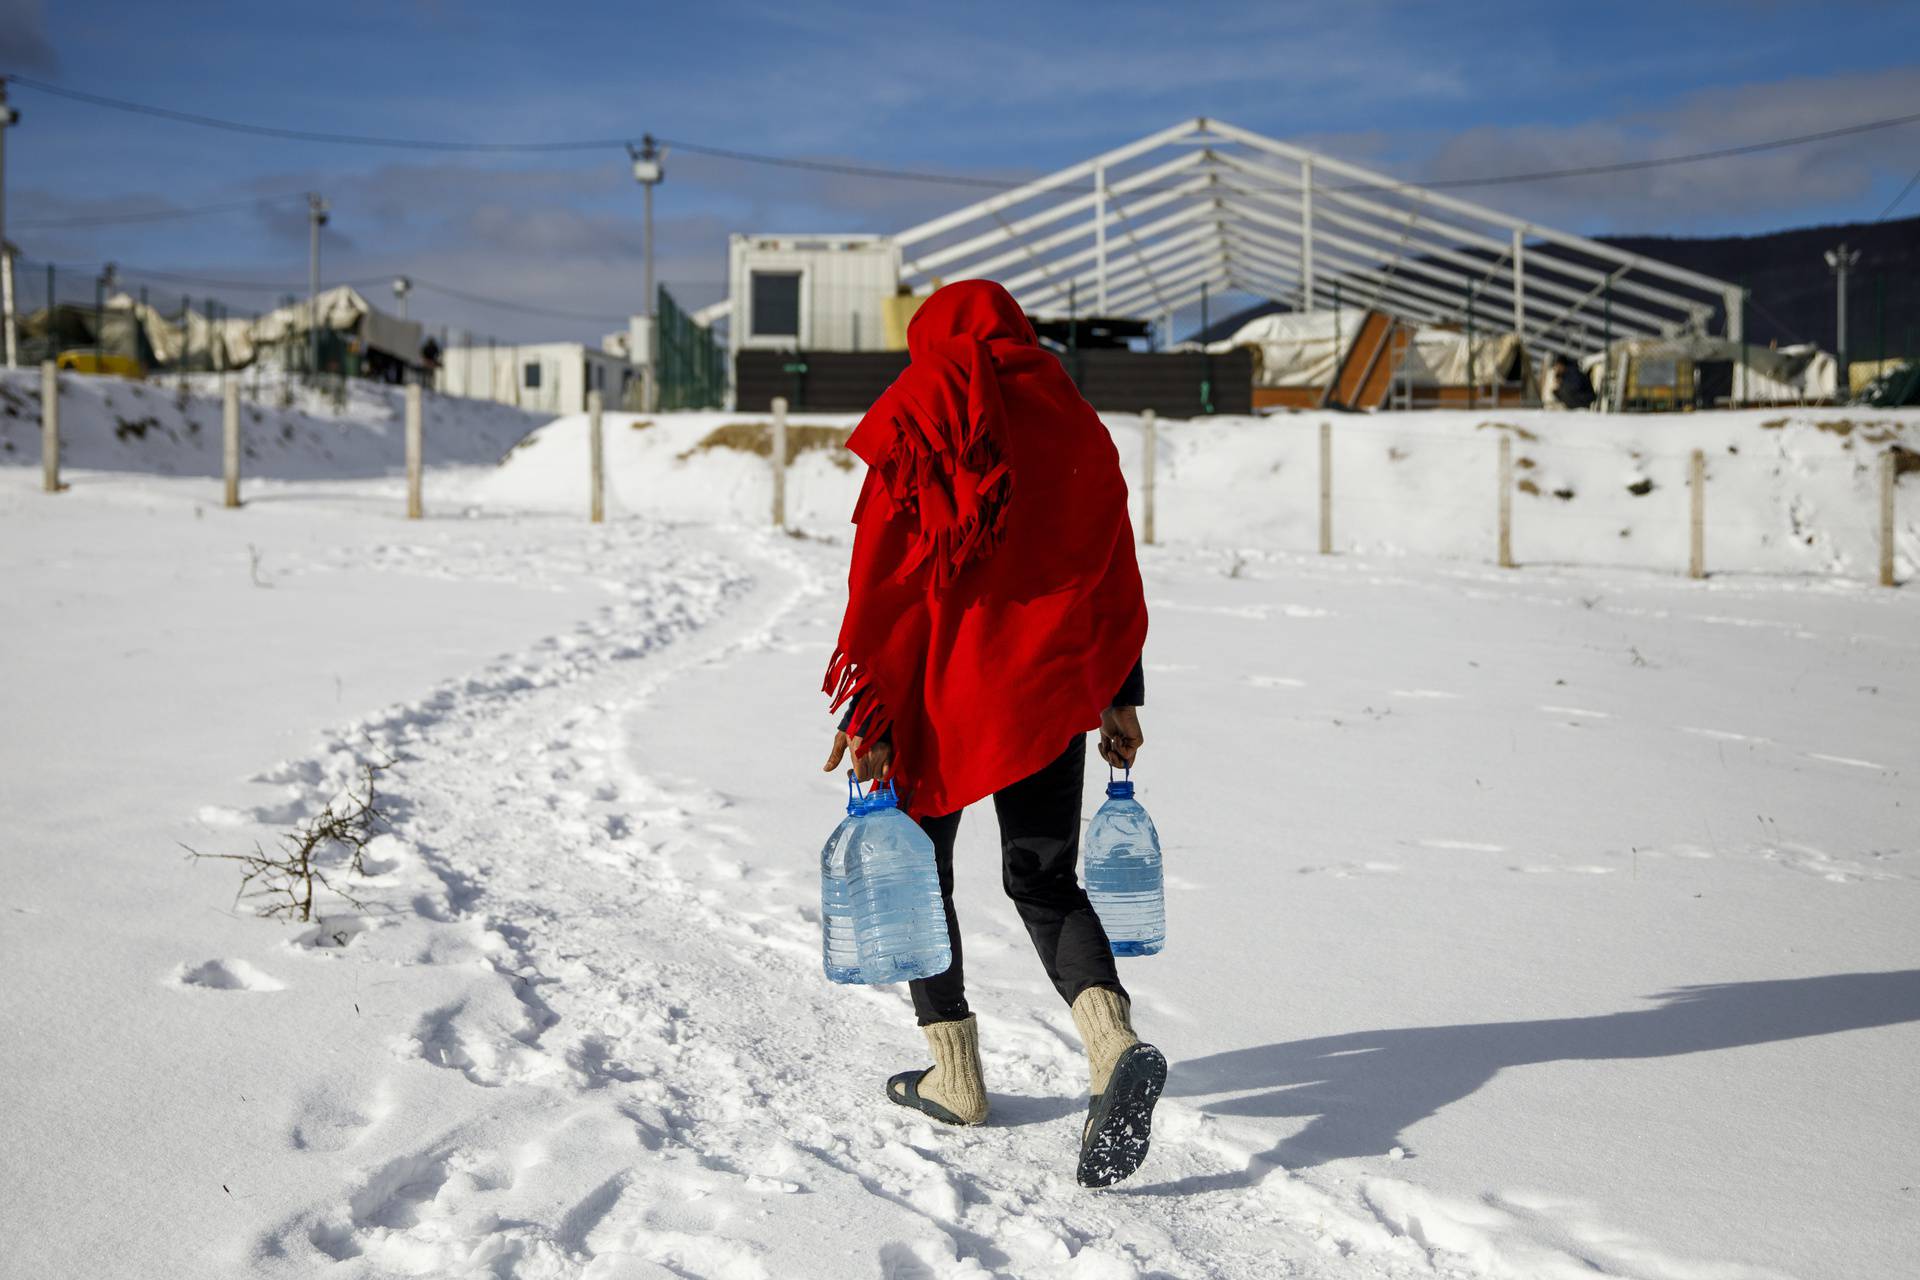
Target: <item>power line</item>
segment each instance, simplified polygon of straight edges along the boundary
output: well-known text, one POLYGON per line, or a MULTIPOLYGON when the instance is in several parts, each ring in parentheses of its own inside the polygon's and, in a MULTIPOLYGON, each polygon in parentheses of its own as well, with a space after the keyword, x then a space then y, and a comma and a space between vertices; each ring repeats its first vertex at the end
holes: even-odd
POLYGON ((537 307, 511 301, 468 292, 412 276, 412 281, 415 286, 475 304, 536 316, 600 323, 626 323, 626 317, 615 317, 537 307))
POLYGON ((1920 170, 1916 170, 1900 191, 1878 217, 1875 221, 1883 221, 1888 218, 1920 181, 1920 170))
POLYGON ((225 119, 69 89, 26 76, 12 75, 10 81, 53 95, 96 106, 232 132, 310 142, 448 152, 554 152, 617 148, 626 146, 625 138, 534 142, 489 143, 375 136, 291 129, 225 119))
MULTIPOLYGON (((307 282, 271 282, 238 280, 143 268, 115 262, 115 270, 120 277, 200 286, 208 288, 282 294, 305 298, 308 288, 307 282)), ((414 286, 479 305, 530 315, 597 323, 624 323, 626 318, 534 306, 507 299, 478 294, 444 285, 412 275, 410 279, 414 286)), ((31 269, 49 265, 62 273, 92 276, 99 270, 100 264, 35 262, 22 258, 21 266, 31 269)), ((370 288, 389 283, 391 275, 335 280, 328 287, 370 288)))
POLYGON ((1817 132, 1686 154, 1570 168, 1468 178, 1436 180, 1413 185, 1436 188, 1509 184, 1572 177, 1605 175, 1747 155, 1895 127, 1920 121, 1920 112, 1864 122, 1817 132))
MULTIPOLYGON (((233 132, 298 141, 445 152, 492 153, 574 152, 628 147, 629 138, 570 139, 495 143, 338 133, 291 129, 231 120, 74 90, 29 77, 11 76, 14 82, 40 91, 92 105, 233 132)), ((1400 186, 1417 185, 1435 189, 1503 185, 1623 173, 1748 155, 1895 127, 1920 121, 1920 111, 1808 133, 1684 154, 1557 169, 1439 179, 1420 184, 1357 184, 1330 190, 1390 190, 1400 186)), ((810 160, 710 146, 685 140, 664 139, 669 145, 690 152, 738 162, 842 175, 1010 190, 1028 181, 810 160)))
POLYGON ((664 145, 684 151, 733 161, 840 175, 924 182, 1007 190, 1023 185, 1032 179, 1008 180, 979 176, 853 165, 846 163, 776 156, 716 147, 681 140, 659 139, 664 145))
POLYGON ((87 215, 62 218, 48 218, 11 221, 10 227, 36 229, 56 229, 89 227, 176 219, 256 209, 306 197, 302 192, 188 208, 136 211, 119 214, 87 215))

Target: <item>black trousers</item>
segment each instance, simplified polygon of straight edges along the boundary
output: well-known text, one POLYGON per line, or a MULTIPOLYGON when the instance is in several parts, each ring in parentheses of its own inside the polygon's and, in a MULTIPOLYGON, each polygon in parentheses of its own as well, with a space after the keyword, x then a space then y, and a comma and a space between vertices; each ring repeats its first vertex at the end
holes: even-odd
MULTIPOLYGON (((993 794, 1002 839, 1003 885, 1021 917, 1050 980, 1069 1005, 1085 989, 1102 985, 1122 993, 1107 936, 1078 879, 1077 870, 1086 748, 1085 735, 1075 735, 1060 756, 1041 770, 993 794)), ((962 813, 920 819, 934 846, 953 959, 951 967, 941 975, 909 984, 920 1025, 966 1018, 969 1010, 965 994, 961 938, 953 900, 953 851, 962 813)))

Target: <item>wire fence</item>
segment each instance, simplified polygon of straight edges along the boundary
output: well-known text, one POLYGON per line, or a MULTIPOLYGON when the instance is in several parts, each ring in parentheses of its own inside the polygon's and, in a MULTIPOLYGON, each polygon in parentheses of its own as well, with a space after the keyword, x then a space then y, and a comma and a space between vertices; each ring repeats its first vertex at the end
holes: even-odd
MULTIPOLYGON (((1620 416, 1533 413, 1514 423, 1474 422, 1462 414, 1452 431, 1403 415, 1169 421, 1124 415, 1107 416, 1129 484, 1135 531, 1142 539, 1175 546, 1372 555, 1416 554, 1493 564, 1639 569, 1701 576, 1750 573, 1888 582, 1920 573, 1920 509, 1909 493, 1920 485, 1920 414, 1905 411, 1852 419, 1830 410, 1775 424, 1762 412, 1695 417, 1611 441, 1591 438, 1649 422, 1620 416)), ((828 534, 843 520, 857 476, 803 461, 771 482, 790 524, 828 534)), ((779 450, 767 451, 771 471, 780 472, 779 450)))

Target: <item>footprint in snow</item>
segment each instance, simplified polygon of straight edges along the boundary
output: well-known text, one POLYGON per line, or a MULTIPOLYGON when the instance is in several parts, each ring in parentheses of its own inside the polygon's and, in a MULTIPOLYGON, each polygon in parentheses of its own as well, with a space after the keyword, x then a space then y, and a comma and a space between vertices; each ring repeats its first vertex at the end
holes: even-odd
POLYGON ((1808 752, 1807 757, 1814 760, 1850 767, 1876 771, 1883 771, 1885 766, 1874 762, 1858 758, 1814 752, 1808 752))
POLYGON ((1489 843, 1453 839, 1427 838, 1417 842, 1420 847, 1442 851, 1457 851, 1499 853, 1505 851, 1505 846, 1489 843))
POLYGON ((242 960, 234 959, 211 959, 199 963, 183 962, 172 971, 167 979, 168 985, 183 989, 228 990, 268 992, 286 989, 284 983, 242 960))
POLYGON ((351 1100, 327 1088, 318 1089, 306 1095, 299 1104, 288 1131, 289 1144, 296 1150, 329 1153, 343 1150, 356 1144, 392 1110, 391 1091, 382 1083, 370 1099, 363 1102, 351 1100))

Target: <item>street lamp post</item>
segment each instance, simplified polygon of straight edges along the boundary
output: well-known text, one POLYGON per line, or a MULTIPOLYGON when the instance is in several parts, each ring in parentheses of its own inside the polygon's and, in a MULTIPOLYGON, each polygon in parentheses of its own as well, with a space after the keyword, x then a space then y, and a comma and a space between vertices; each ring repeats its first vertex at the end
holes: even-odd
POLYGON ((310 253, 309 274, 310 296, 310 377, 318 377, 320 363, 320 314, 319 291, 320 253, 320 229, 328 223, 329 205, 318 192, 309 192, 308 197, 310 232, 310 253))
MULTIPOLYGON (((7 243, 5 235, 5 178, 4 147, 7 128, 19 122, 19 113, 8 105, 6 78, 0 75, 0 274, 0 289, 4 289, 4 298, 0 300, 0 308, 3 312, 5 365, 10 369, 17 366, 16 304, 14 290, 14 256, 12 246, 7 243)), ((51 318, 53 302, 50 295, 48 305, 51 318)))
POLYGON ((654 266, 653 201, 654 189, 663 178, 666 148, 658 146, 651 133, 643 135, 641 147, 628 146, 635 180, 643 187, 643 339, 645 351, 634 351, 633 356, 643 357, 642 410, 648 412, 656 411, 658 401, 657 354, 654 266))
POLYGON ((1837 248, 1825 252, 1824 259, 1836 277, 1836 354, 1839 364, 1838 389, 1841 394, 1846 394, 1849 386, 1847 320, 1847 289, 1849 272, 1859 262, 1860 254, 1859 250, 1850 250, 1843 241, 1837 248))
POLYGON ((397 276, 392 283, 392 288, 396 298, 399 319, 403 321, 407 319, 407 298, 412 286, 410 278, 403 276, 397 276))
POLYGON ((108 261, 96 279, 96 305, 94 321, 94 370, 96 374, 104 372, 105 339, 104 310, 106 291, 113 286, 117 277, 116 263, 108 261))

